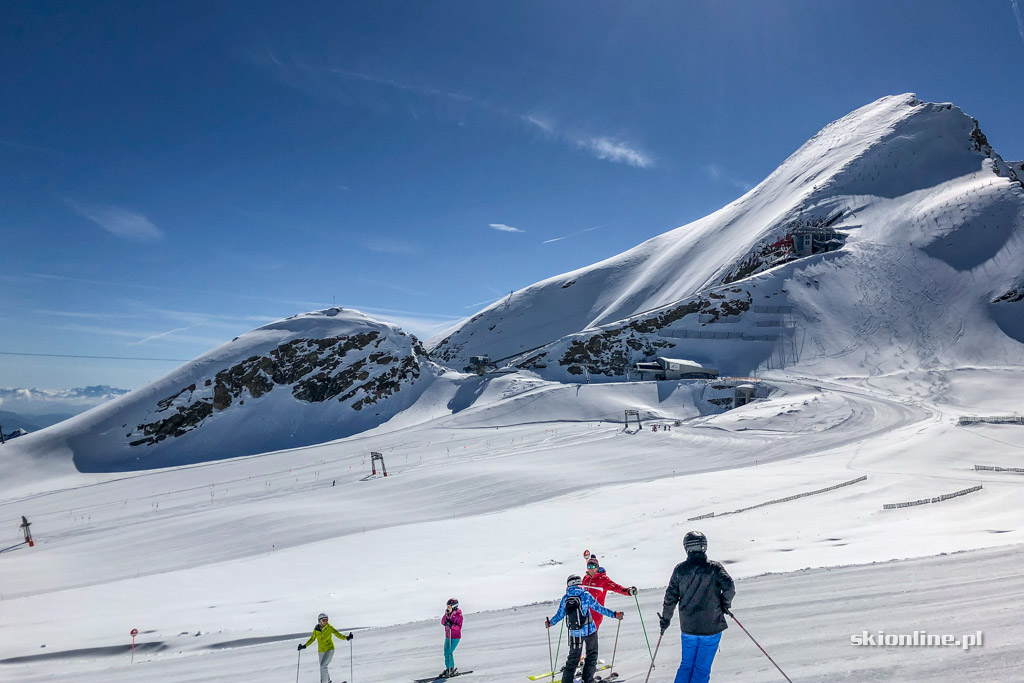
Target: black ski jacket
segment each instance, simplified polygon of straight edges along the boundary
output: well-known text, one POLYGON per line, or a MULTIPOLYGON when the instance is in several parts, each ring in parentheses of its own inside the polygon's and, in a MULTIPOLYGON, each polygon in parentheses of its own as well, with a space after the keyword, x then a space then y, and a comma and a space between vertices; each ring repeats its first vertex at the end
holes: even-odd
POLYGON ((728 627, 723 611, 729 609, 735 593, 734 582, 720 562, 709 561, 703 553, 691 553, 686 560, 675 567, 665 593, 662 615, 670 620, 677 603, 682 633, 693 635, 712 635, 723 631, 728 627))

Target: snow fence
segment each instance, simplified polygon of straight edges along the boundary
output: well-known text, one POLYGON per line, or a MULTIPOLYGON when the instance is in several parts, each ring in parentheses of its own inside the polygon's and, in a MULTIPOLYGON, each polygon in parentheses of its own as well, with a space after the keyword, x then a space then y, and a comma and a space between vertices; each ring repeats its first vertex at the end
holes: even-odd
POLYGON ((940 502, 982 490, 983 486, 980 485, 952 493, 930 498, 907 502, 890 504, 884 504, 882 509, 896 509, 927 504, 940 502))
POLYGON ((787 502, 798 499, 831 491, 867 480, 867 474, 860 477, 832 486, 783 498, 771 500, 747 507, 727 512, 717 514, 713 512, 690 518, 686 521, 694 521, 733 514, 739 513, 775 504, 787 502))

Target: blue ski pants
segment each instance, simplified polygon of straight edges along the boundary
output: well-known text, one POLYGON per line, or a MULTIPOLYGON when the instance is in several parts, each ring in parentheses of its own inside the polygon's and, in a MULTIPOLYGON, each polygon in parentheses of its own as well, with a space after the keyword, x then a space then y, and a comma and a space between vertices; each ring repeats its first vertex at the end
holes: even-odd
POLYGON ((461 640, 457 638, 455 639, 446 639, 444 651, 445 663, 445 667, 449 669, 455 668, 453 653, 461 640))
POLYGON ((701 636, 681 633, 682 649, 681 663, 673 683, 708 683, 710 679, 711 668, 718 649, 722 633, 701 636))

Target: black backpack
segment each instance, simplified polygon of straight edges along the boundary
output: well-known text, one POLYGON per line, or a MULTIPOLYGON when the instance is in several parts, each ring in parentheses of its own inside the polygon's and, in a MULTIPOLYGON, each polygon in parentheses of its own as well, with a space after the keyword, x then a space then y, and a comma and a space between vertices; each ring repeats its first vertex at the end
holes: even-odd
POLYGON ((578 630, 586 627, 591 622, 591 617, 589 609, 585 610, 582 606, 582 602, 579 596, 571 596, 566 599, 565 608, 565 618, 567 625, 570 630, 578 630))

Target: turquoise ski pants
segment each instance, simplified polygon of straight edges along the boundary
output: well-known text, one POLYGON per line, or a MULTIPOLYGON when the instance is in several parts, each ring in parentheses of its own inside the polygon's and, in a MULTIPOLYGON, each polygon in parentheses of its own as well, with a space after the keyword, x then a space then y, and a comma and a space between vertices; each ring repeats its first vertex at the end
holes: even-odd
POLYGON ((445 661, 445 666, 450 669, 455 667, 453 653, 460 641, 460 639, 446 639, 444 651, 445 661))

